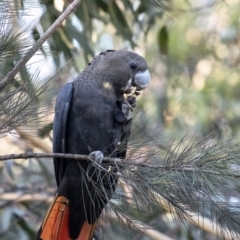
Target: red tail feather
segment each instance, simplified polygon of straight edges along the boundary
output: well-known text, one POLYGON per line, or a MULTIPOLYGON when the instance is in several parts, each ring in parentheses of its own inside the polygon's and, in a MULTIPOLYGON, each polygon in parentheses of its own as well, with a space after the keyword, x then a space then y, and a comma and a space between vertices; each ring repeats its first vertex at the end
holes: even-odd
MULTIPOLYGON (((41 227, 39 231, 38 238, 35 240, 39 239, 44 240, 72 240, 69 236, 68 224, 69 220, 69 201, 66 197, 62 196, 56 196, 52 204, 49 209, 47 214, 41 227)), ((91 225, 86 222, 85 222, 83 226, 77 239, 75 240, 88 240, 92 239, 92 236, 95 228, 95 224, 91 225)))

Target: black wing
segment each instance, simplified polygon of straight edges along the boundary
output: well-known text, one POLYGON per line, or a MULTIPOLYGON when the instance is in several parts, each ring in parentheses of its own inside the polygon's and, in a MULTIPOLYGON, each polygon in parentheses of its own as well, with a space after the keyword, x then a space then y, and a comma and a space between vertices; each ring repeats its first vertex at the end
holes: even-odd
MULTIPOLYGON (((66 135, 67 121, 68 113, 72 98, 73 94, 73 85, 72 83, 68 83, 63 87, 58 95, 56 102, 55 113, 54 121, 53 126, 53 152, 56 153, 66 153, 66 135)), ((66 159, 60 158, 55 158, 57 157, 53 158, 54 162, 55 177, 56 177, 57 186, 59 186, 60 182, 63 177, 65 173, 66 167, 66 159)))

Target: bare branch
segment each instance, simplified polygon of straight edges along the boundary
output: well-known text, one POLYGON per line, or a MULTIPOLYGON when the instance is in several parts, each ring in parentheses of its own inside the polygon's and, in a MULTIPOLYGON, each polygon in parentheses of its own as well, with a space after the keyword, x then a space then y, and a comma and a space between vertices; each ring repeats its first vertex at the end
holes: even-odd
MULTIPOLYGON (((20 202, 40 201, 51 203, 52 202, 55 191, 51 194, 43 193, 31 193, 23 194, 14 192, 6 193, 2 193, 0 196, 1 201, 9 201, 13 203, 20 202)), ((2 208, 2 205, 0 205, 0 208, 2 208)))
POLYGON ((11 82, 19 71, 28 61, 37 51, 42 45, 54 32, 70 14, 75 11, 77 7, 81 4, 83 0, 74 0, 67 8, 57 19, 48 29, 33 46, 17 63, 14 67, 6 76, 1 82, 0 85, 0 91, 2 91, 6 86, 9 82, 11 82))
MULTIPOLYGON (((188 165, 166 166, 158 164, 158 165, 142 163, 131 159, 123 159, 107 157, 103 157, 103 162, 114 162, 120 164, 128 163, 129 165, 138 167, 142 167, 165 170, 166 171, 178 171, 193 172, 201 170, 199 171, 206 173, 210 173, 214 175, 219 175, 223 176, 223 175, 236 178, 240 178, 240 174, 226 173, 227 174, 210 171, 204 170, 199 167, 192 165, 188 165)), ((50 158, 55 157, 62 158, 66 158, 78 160, 87 160, 94 161, 94 158, 88 155, 75 154, 61 153, 21 153, 23 154, 18 154, 0 155, 0 161, 3 161, 11 159, 18 159, 39 158, 50 158)), ((132 171, 137 171, 137 169, 132 169, 132 171)), ((96 163, 97 164, 101 169, 101 165, 100 165, 96 163)))
MULTIPOLYGON (((38 158, 47 158, 54 157, 65 158, 69 158, 79 160, 87 160, 94 161, 94 158, 88 155, 73 154, 55 153, 26 153, 28 154, 23 153, 21 154, 14 154, 4 155, 0 156, 0 161, 2 161, 12 159, 19 159, 38 158)), ((122 159, 105 157, 103 160, 104 161, 122 162, 123 161, 122 159)))

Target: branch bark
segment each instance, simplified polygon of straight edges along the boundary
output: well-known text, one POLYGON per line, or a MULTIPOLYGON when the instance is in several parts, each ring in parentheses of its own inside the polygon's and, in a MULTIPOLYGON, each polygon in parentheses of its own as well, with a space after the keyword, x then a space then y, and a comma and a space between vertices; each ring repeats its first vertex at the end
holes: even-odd
POLYGON ((57 19, 48 29, 33 46, 17 63, 14 67, 6 76, 0 83, 0 91, 2 91, 6 86, 9 82, 11 82, 19 71, 29 60, 36 52, 42 45, 54 32, 70 14, 75 11, 77 7, 81 4, 83 0, 74 0, 66 9, 57 19))

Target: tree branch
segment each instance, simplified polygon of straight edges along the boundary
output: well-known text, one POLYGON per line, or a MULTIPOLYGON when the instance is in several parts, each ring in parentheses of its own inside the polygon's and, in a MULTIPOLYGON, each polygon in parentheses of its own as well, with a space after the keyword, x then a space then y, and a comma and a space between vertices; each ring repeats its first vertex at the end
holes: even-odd
POLYGON ((14 67, 6 76, 0 83, 0 91, 2 91, 6 86, 9 82, 11 82, 19 71, 28 61, 36 52, 42 45, 54 32, 70 14, 75 11, 77 7, 81 4, 83 0, 74 0, 66 9, 56 20, 40 38, 33 46, 17 63, 14 67))
MULTIPOLYGON (((40 201, 51 203, 52 202, 55 191, 51 194, 43 193, 27 193, 23 194, 14 192, 6 193, 2 193, 0 196, 0 200, 3 201, 9 201, 13 203, 20 202, 40 201)), ((6 204, 2 204, 1 206, 0 204, 0 208, 1 208, 6 204)))
MULTIPOLYGON (((16 154, 2 155, 0 157, 0 161, 2 161, 10 159, 19 159, 38 158, 43 158, 54 157, 65 158, 69 158, 79 160, 87 160, 94 161, 94 158, 88 155, 74 154, 56 153, 24 153, 20 154, 16 154)), ((102 160, 109 162, 109 161, 116 162, 120 162, 124 161, 122 159, 106 157, 102 160)))
MULTIPOLYGON (((151 168, 155 169, 159 169, 167 171, 179 171, 192 172, 199 171, 210 174, 216 175, 227 176, 236 178, 240 178, 239 174, 228 173, 224 174, 224 173, 210 171, 204 170, 199 167, 192 165, 188 165, 166 166, 158 164, 158 165, 142 163, 137 162, 130 159, 123 159, 107 157, 103 157, 103 162, 109 162, 122 163, 126 162, 130 165, 135 166, 151 168)), ((88 155, 75 154, 61 153, 21 153, 23 154, 18 154, 0 155, 0 161, 3 161, 11 159, 18 159, 39 158, 50 158, 54 157, 63 158, 67 158, 79 160, 87 160, 94 161, 94 158, 88 155)), ((132 171, 137 171, 137 169, 133 169, 132 171)))

